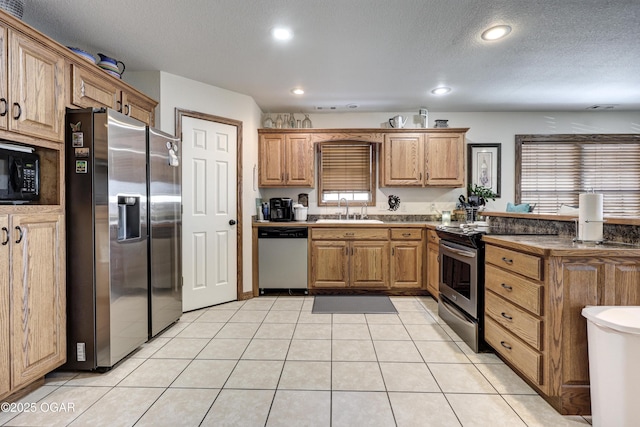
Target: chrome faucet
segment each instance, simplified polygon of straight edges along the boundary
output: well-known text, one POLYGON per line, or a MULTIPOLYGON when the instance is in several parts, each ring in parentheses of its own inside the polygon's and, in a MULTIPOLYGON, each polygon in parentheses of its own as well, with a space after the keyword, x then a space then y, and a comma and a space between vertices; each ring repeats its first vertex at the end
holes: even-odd
POLYGON ((368 217, 368 206, 366 202, 363 202, 365 203, 361 206, 361 210, 360 217, 362 219, 367 219, 368 217))
MULTIPOLYGON (((349 209, 348 200, 345 198, 341 198, 338 202, 338 208, 339 210, 341 206, 341 202, 344 200, 345 201, 346 209, 346 218, 348 221, 349 217, 349 209)), ((339 212, 339 220, 343 219, 342 218, 342 214, 343 213, 339 212)))

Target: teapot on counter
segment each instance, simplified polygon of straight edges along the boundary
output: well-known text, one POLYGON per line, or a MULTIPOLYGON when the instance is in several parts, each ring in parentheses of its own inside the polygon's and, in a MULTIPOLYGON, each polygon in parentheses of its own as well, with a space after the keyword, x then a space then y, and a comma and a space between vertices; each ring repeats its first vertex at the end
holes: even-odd
POLYGON ((408 119, 400 115, 397 115, 389 119, 389 125, 393 128, 404 128, 405 125, 408 119))
POLYGON ((125 64, 121 61, 111 58, 103 54, 99 53, 100 61, 96 64, 107 72, 115 77, 120 78, 123 73, 124 73, 125 69, 125 64), (120 70, 120 65, 122 66, 122 70, 120 70))

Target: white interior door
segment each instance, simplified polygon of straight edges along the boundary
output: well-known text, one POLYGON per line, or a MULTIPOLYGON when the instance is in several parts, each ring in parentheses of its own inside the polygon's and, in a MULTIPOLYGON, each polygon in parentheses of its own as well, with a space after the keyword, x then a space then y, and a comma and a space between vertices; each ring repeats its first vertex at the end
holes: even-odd
POLYGON ((236 236, 237 206, 236 202, 237 186, 236 168, 237 146, 236 127, 215 122, 188 117, 182 117, 183 153, 183 278, 183 310, 188 311, 237 299, 237 240, 236 236))

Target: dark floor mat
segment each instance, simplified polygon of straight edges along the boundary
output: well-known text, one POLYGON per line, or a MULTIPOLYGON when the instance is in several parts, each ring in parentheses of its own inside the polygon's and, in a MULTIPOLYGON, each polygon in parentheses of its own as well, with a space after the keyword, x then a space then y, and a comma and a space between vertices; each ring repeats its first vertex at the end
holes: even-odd
POLYGON ((388 296, 380 295, 371 296, 355 295, 343 295, 339 296, 333 295, 323 296, 315 296, 312 313, 352 314, 365 314, 382 313, 397 314, 397 310, 388 296))

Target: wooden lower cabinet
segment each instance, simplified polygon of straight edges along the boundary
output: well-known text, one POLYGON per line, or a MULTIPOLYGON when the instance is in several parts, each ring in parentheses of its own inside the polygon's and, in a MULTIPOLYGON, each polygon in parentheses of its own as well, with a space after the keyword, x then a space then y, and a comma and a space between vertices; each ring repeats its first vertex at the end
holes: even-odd
POLYGON ((403 291, 423 290, 425 276, 423 228, 382 228, 348 228, 312 228, 310 248, 310 287, 318 289, 367 289, 372 290, 381 289, 403 291))
POLYGON ((389 241, 311 241, 311 286, 318 288, 343 288, 350 287, 383 288, 388 287, 389 241))
POLYGON ((423 230, 419 229, 391 229, 391 256, 390 260, 391 288, 420 289, 423 287, 424 268, 425 266, 423 258, 424 250, 423 230))
POLYGON ((0 356, 0 398, 14 392, 36 380, 64 363, 66 359, 66 296, 64 276, 65 257, 64 244, 64 217, 60 214, 31 213, 0 216, 3 244, 0 248, 0 266, 6 267, 0 277, 2 297, 0 308, 1 331, 0 356), (10 295, 6 295, 8 288, 10 284, 10 295))
POLYGON ((428 291, 435 299, 439 299, 439 282, 440 274, 439 251, 439 243, 440 239, 434 230, 427 230, 427 281, 426 286, 428 291))
POLYGON ((613 251, 591 256, 581 256, 579 250, 556 255, 533 247, 529 253, 524 245, 519 245, 519 249, 501 247, 486 243, 485 294, 485 340, 562 415, 586 415, 591 414, 587 333, 587 322, 581 313, 586 305, 640 305, 640 256, 626 255, 624 250, 613 251))

